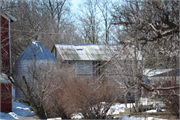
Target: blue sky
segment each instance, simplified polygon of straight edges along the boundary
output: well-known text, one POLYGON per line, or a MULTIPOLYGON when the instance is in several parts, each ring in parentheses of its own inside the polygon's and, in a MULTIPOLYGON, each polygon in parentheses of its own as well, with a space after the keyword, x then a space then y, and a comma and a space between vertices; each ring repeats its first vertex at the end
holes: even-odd
POLYGON ((84 1, 80 0, 71 0, 72 6, 72 10, 77 10, 79 2, 80 3, 84 1))
MULTIPOLYGON (((77 10, 78 8, 78 4, 81 4, 79 3, 86 1, 84 0, 71 0, 72 6, 72 10, 77 10)), ((123 0, 108 0, 114 2, 116 1, 120 1, 123 2, 123 0)))

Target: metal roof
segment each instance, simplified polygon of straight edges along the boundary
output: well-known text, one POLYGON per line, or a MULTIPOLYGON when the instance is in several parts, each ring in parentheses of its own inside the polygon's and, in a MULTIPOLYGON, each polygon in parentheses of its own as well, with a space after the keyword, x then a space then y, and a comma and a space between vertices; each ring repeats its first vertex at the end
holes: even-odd
POLYGON ((28 46, 16 60, 16 61, 25 60, 35 60, 33 59, 40 60, 51 60, 58 61, 56 57, 39 41, 33 41, 31 45, 28 46))
POLYGON ((114 54, 115 56, 115 50, 114 52, 113 46, 109 47, 105 45, 88 44, 74 45, 76 44, 55 44, 55 48, 56 48, 58 52, 61 56, 63 60, 85 60, 96 61, 109 60, 114 54))
POLYGON ((172 69, 158 69, 154 70, 150 69, 146 69, 142 72, 144 72, 144 75, 151 77, 153 76, 160 75, 160 74, 172 71, 172 69))

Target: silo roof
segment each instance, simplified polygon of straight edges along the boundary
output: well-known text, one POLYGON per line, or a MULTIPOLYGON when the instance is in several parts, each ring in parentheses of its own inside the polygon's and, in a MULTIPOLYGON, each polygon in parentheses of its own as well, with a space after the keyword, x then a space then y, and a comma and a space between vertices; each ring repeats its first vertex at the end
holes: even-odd
POLYGON ((16 60, 16 61, 23 60, 35 60, 33 59, 40 60, 51 60, 58 61, 56 57, 39 41, 33 41, 31 45, 28 46, 16 60))

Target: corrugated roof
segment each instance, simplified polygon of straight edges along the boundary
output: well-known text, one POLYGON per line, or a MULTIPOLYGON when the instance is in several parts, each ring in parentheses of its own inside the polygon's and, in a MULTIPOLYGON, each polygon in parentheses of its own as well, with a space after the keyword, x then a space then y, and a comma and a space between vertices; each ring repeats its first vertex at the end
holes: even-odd
POLYGON ((40 60, 51 60, 58 61, 56 57, 39 41, 35 41, 33 42, 32 43, 32 44, 28 46, 16 60, 16 61, 23 60, 35 60, 33 59, 40 60))
POLYGON ((146 69, 142 72, 144 72, 144 75, 151 77, 153 76, 160 75, 160 74, 172 71, 172 69, 158 69, 154 70, 150 69, 146 69))
POLYGON ((85 60, 96 61, 109 60, 114 54, 115 56, 115 51, 114 51, 112 46, 110 47, 105 46, 107 45, 101 45, 87 44, 81 45, 65 44, 55 44, 55 46, 58 52, 61 56, 63 60, 85 60))

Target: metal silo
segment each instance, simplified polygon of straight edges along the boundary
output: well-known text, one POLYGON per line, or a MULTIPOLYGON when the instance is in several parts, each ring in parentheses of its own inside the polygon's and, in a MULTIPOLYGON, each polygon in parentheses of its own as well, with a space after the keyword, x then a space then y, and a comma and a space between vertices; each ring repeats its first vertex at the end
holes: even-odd
MULTIPOLYGON (((57 59, 40 41, 33 41, 31 45, 28 46, 16 60, 15 63, 15 70, 16 80, 20 83, 22 83, 22 76, 24 76, 29 83, 27 84, 31 84, 32 78, 31 80, 31 75, 29 71, 32 69, 39 67, 40 65, 44 67, 48 66, 49 69, 51 68, 49 66, 54 67, 57 63, 58 60, 57 59), (36 66, 33 68, 34 64, 36 66)), ((22 94, 20 90, 17 87, 15 93, 16 98, 22 98, 22 94)))

